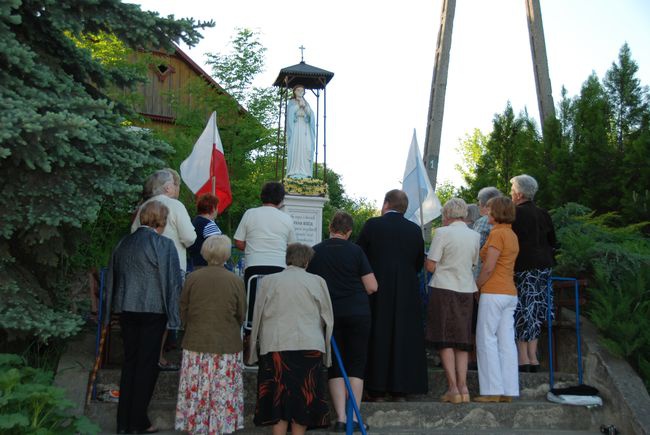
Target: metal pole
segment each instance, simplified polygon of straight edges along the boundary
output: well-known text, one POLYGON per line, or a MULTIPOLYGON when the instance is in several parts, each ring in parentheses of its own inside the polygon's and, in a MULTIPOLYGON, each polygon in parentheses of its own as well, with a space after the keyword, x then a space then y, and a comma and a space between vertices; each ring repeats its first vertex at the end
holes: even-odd
POLYGON ((320 93, 318 89, 314 94, 316 95, 317 99, 317 105, 316 124, 315 147, 315 167, 312 168, 312 174, 315 170, 314 178, 318 178, 318 165, 317 167, 318 159, 318 144, 319 130, 320 108, 320 93))
POLYGON ((323 88, 324 98, 324 103, 323 126, 323 167, 324 165, 323 178, 324 182, 327 182, 327 178, 326 147, 326 117, 327 119, 326 110, 326 87, 323 88))
POLYGON ((277 133, 276 148, 275 171, 275 180, 278 181, 278 175, 279 155, 281 147, 280 144, 282 109, 282 88, 279 88, 279 97, 280 95, 279 101, 278 124, 277 133))

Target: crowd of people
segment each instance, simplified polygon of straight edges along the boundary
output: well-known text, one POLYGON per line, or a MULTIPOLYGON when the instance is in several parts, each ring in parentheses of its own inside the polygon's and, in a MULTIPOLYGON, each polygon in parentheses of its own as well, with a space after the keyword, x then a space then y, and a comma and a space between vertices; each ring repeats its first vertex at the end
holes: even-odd
MULTIPOLYGON (((442 226, 436 229, 427 254, 421 227, 403 217, 409 202, 403 190, 387 191, 379 217, 368 219, 355 242, 351 240, 353 217, 339 210, 329 222, 329 238, 312 247, 297 242, 291 218, 281 210, 285 194, 283 184, 270 181, 261 188, 261 206, 246 211, 231 241, 216 225, 218 198, 210 194, 197 197, 197 215, 193 221, 178 197, 181 180, 175 170, 165 169, 157 171, 144 183, 143 201, 133 218, 132 233, 120 241, 113 252, 107 276, 107 307, 120 315, 124 352, 117 419, 117 433, 157 433, 146 413, 159 371, 176 368, 163 355, 166 332, 182 330, 182 355, 175 421, 175 429, 194 434, 231 433, 244 427, 243 371, 246 364, 257 369, 257 400, 253 423, 272 427, 273 434, 303 434, 307 428, 329 427, 336 432, 345 432, 347 422, 344 371, 348 376, 357 407, 364 401, 401 401, 428 392, 427 343, 438 350, 448 386, 440 401, 456 404, 470 402, 508 402, 519 395, 519 372, 539 371, 537 342, 549 308, 546 295, 557 240, 548 213, 533 203, 538 183, 528 175, 514 176, 509 199, 492 186, 480 190, 476 206, 454 197, 442 207, 442 226), (245 252, 246 266, 243 280, 225 267, 233 245, 245 252), (469 362, 475 350, 481 394, 471 399, 466 380, 469 362), (420 295, 420 275, 423 268, 430 273, 426 313, 420 295), (331 423, 323 371, 326 367, 335 420, 331 423), (340 351, 342 366, 332 356, 332 340, 340 351)), ((362 429, 354 415, 353 430, 362 429)))

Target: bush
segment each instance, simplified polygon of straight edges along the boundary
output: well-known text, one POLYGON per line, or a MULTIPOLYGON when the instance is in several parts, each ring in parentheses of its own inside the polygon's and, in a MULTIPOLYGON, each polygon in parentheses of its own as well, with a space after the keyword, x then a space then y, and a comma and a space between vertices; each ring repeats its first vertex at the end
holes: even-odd
POLYGON ((68 410, 75 406, 64 398, 64 390, 52 386, 53 374, 51 372, 26 366, 24 359, 16 355, 8 354, 0 354, 0 432, 7 435, 20 434, 37 434, 41 435, 58 434, 99 434, 100 428, 85 417, 79 417, 68 414, 68 410))
POLYGON ((615 354, 628 360, 644 380, 646 387, 650 387, 650 240, 641 233, 647 222, 617 228, 611 224, 618 222, 618 215, 611 213, 595 216, 590 209, 575 203, 569 203, 551 212, 560 244, 556 271, 559 275, 589 278, 587 315, 603 334, 603 344, 615 354))

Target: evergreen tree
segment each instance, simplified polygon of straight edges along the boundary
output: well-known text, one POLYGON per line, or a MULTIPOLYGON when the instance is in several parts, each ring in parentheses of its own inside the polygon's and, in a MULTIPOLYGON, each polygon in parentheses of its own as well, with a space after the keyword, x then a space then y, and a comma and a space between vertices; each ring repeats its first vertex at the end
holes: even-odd
POLYGON ((613 63, 610 69, 605 74, 604 85, 610 103, 616 143, 620 165, 617 172, 616 182, 621 188, 621 213, 627 220, 634 222, 650 219, 650 194, 648 190, 650 183, 650 95, 646 87, 642 87, 636 75, 638 71, 638 66, 631 56, 631 51, 626 42, 619 51, 618 63, 613 63))
POLYGON ((114 35, 133 48, 154 47, 171 49, 170 42, 181 39, 189 45, 195 45, 201 36, 196 29, 212 23, 195 24, 191 19, 160 18, 156 13, 141 11, 138 5, 122 3, 118 0, 30 1, 13 0, 0 5, 0 165, 0 250, 3 259, 0 265, 0 326, 6 331, 33 334, 43 339, 72 333, 76 326, 75 318, 44 305, 59 307, 65 302, 64 292, 69 276, 69 257, 83 241, 82 226, 96 220, 100 209, 107 204, 117 206, 127 204, 139 193, 141 180, 133 175, 138 168, 161 163, 159 157, 170 151, 168 146, 144 133, 127 127, 127 115, 104 95, 101 89, 111 83, 125 87, 134 83, 134 76, 118 69, 109 71, 74 41, 86 34, 108 33, 114 35))
POLYGON ((605 92, 596 75, 593 73, 582 86, 580 95, 575 104, 574 141, 572 152, 574 167, 574 172, 571 180, 577 190, 578 196, 574 201, 598 211, 605 211, 618 209, 618 203, 620 192, 615 182, 620 163, 619 155, 610 143, 611 132, 609 103, 605 92))
POLYGON ((493 121, 493 129, 486 144, 485 152, 481 157, 476 168, 476 185, 473 190, 477 193, 480 188, 491 185, 506 193, 510 191, 510 179, 514 176, 527 171, 535 177, 540 159, 538 155, 539 141, 535 125, 525 112, 515 117, 511 104, 508 102, 503 113, 495 115, 493 121))
POLYGON ((611 114, 616 136, 616 142, 619 152, 623 152, 629 136, 637 132, 641 125, 641 121, 644 115, 648 110, 648 101, 640 84, 640 80, 636 77, 638 66, 631 56, 631 50, 626 42, 619 51, 618 64, 613 62, 611 67, 606 73, 603 83, 611 105, 611 114))

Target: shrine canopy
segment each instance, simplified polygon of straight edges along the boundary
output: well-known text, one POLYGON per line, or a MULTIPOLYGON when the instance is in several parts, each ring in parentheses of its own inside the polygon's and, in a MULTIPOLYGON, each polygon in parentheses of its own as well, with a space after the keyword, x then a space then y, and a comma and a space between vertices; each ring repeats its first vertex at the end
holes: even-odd
POLYGON ((283 68, 272 85, 285 88, 292 88, 299 83, 307 89, 325 89, 326 86, 333 77, 334 73, 317 67, 306 64, 303 60, 298 64, 283 68))

